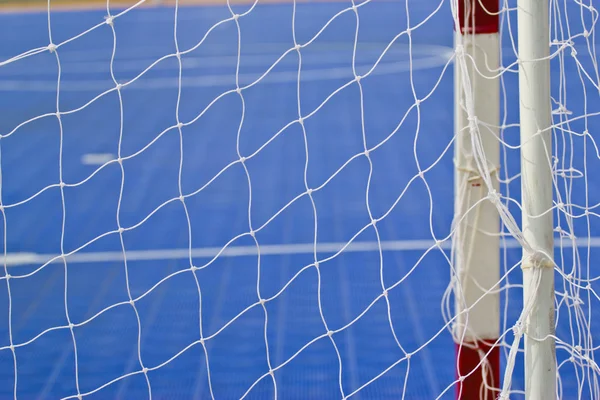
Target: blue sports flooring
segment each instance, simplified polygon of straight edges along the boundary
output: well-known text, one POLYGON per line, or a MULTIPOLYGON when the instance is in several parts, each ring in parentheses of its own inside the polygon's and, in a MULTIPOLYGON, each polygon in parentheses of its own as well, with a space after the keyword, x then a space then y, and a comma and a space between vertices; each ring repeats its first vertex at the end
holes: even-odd
MULTIPOLYGON (((175 9, 170 7, 138 8, 114 19, 115 43, 110 25, 102 25, 57 48, 60 63, 59 120, 57 116, 58 56, 46 50, 0 67, 0 134, 9 136, 0 139, 1 195, 7 261, 29 252, 33 259, 13 262, 0 284, 0 398, 51 399, 78 395, 91 399, 177 399, 235 398, 332 399, 350 395, 362 399, 423 399, 454 397, 454 346, 440 309, 451 271, 441 250, 428 251, 410 241, 431 241, 448 236, 453 213, 452 154, 453 117, 452 64, 446 66, 453 44, 450 2, 408 1, 375 2, 358 7, 356 73, 365 74, 398 33, 423 23, 395 41, 372 74, 361 80, 362 92, 353 80, 352 64, 357 18, 347 2, 284 4, 259 5, 238 19, 240 35, 239 86, 256 81, 295 43, 307 43, 331 20, 308 47, 287 53, 257 84, 235 93, 239 29, 232 17, 226 6, 179 8, 176 37, 180 52, 202 44, 182 57, 181 95, 177 58, 164 59, 117 93, 109 69, 114 48, 113 74, 118 82, 128 82, 161 57, 175 53, 175 9), (353 242, 407 243, 404 250, 345 251, 337 255, 328 245, 347 242, 359 232, 353 242), (413 355, 408 363, 393 336, 381 281, 389 290, 389 314, 399 344, 413 355), (89 154, 106 154, 106 160, 123 157, 123 164, 90 161, 89 154), (390 138, 370 153, 372 167, 364 154, 362 123, 368 149, 390 138), (75 254, 40 267, 52 256, 77 250, 75 254), (213 259, 212 249, 227 245, 226 252, 213 259), (319 243, 317 272, 311 243, 319 243), (368 209, 376 219, 390 211, 373 229, 368 209), (416 107, 414 95, 421 99, 436 90, 416 107), (201 249, 188 259, 186 249, 201 249), (253 254, 256 243, 266 254, 253 254), (417 171, 431 167, 421 180, 417 171), (119 259, 124 249, 131 259, 119 259)), ((600 177, 595 149, 581 137, 557 131, 555 142, 565 168, 587 169, 587 187, 581 178, 560 187, 578 205, 598 203, 600 177)), ((1 60, 49 44, 47 12, 0 15, 1 60)), ((52 42, 58 45, 104 21, 106 11, 56 12, 51 13, 52 42)), ((588 289, 579 292, 592 327, 578 327, 565 303, 558 318, 558 337, 577 345, 589 331, 598 340, 598 302, 588 289)), ((564 69, 571 112, 598 112, 598 98, 589 81, 583 86, 567 49, 564 69)), ((588 388, 595 372, 569 364, 560 369, 565 398, 593 398, 588 388)), ((501 293, 509 329, 521 311, 520 269, 508 275, 511 286, 501 293)), ((505 73, 507 125, 518 121, 517 74, 505 73)), ((600 234, 595 217, 577 219, 573 231, 584 237, 600 234)), ((598 118, 574 121, 570 131, 597 134, 598 118)), ((523 357, 519 354, 513 378, 514 399, 523 388, 523 357)), ((509 175, 519 172, 519 149, 505 151, 509 175)), ((572 34, 583 31, 578 5, 569 4, 572 34)), ((574 266, 572 248, 556 253, 560 264, 567 273, 574 266)), ((502 264, 511 267, 520 259, 519 249, 503 252, 502 264)), ((518 145, 518 127, 505 130, 506 143, 518 145)), ((587 262, 598 250, 579 254, 585 279, 587 262)), ((518 178, 509 185, 511 197, 520 198, 518 178)), ((592 60, 581 50, 580 61, 588 69, 592 60)), ((553 61, 553 76, 559 76, 561 66, 553 61)), ((511 203, 511 210, 519 222, 519 208, 511 203)), ((559 363, 571 355, 559 349, 559 363)), ((251 6, 232 7, 241 15, 251 6)), ((564 283, 557 273, 557 287, 564 292, 564 283)), ((594 263, 589 276, 599 276, 594 263)))

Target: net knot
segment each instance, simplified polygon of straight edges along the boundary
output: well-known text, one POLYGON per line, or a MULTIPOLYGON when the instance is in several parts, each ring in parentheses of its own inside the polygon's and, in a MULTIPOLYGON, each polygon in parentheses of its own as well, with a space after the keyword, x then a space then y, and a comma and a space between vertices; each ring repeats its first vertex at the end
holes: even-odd
POLYGON ((526 257, 523 261, 521 267, 522 269, 535 268, 554 268, 554 262, 550 259, 542 252, 536 252, 526 257))
POLYGON ((501 201, 501 197, 499 193, 495 190, 494 189, 490 190, 488 194, 488 198, 490 201, 491 202, 496 205, 500 203, 501 201))
POLYGON ((50 53, 54 53, 56 51, 57 47, 54 43, 50 43, 47 47, 47 48, 50 53))
POLYGON ((513 327, 513 335, 514 333, 515 337, 519 337, 523 336, 524 332, 524 326, 522 322, 521 321, 517 321, 513 327))
POLYGON ((114 22, 114 17, 109 15, 110 16, 105 16, 105 23, 110 26, 113 26, 114 22))

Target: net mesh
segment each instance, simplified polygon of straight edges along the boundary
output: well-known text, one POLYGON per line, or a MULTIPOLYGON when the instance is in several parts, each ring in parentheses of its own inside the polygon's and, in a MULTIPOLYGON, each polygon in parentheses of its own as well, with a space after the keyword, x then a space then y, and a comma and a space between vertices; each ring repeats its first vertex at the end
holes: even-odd
MULTIPOLYGON (((3 116, 0 122, 0 204, 4 258, 0 350, 2 396, 18 398, 253 398, 451 398, 462 377, 456 377, 452 328, 457 318, 453 305, 457 277, 452 261, 453 193, 452 70, 469 64, 469 55, 453 49, 452 15, 456 15, 456 2, 444 0, 388 2, 370 1, 346 3, 221 4, 215 7, 198 7, 176 3, 155 8, 145 2, 67 13, 49 3, 45 12, 1 14, 3 43, 0 82, 3 116)), ((551 0, 551 43, 552 72, 554 213, 558 387, 560 398, 600 398, 595 345, 598 273, 594 260, 599 244, 596 232, 598 185, 593 171, 600 157, 595 140, 599 80, 595 40, 597 12, 591 1, 551 0)), ((502 396, 524 397, 522 325, 524 320, 521 271, 520 184, 516 23, 516 2, 501 1, 501 122, 498 139, 501 147, 500 191, 488 194, 501 216, 501 279, 493 290, 501 296, 502 396)), ((488 183, 496 177, 482 153, 474 155, 488 183)), ((475 119, 467 90, 465 112, 475 119)))

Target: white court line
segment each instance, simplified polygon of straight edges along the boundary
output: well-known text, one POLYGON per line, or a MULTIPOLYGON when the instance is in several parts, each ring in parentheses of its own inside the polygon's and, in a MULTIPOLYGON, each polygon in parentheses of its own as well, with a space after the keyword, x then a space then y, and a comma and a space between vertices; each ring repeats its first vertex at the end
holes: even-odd
MULTIPOLYGON (((304 50, 302 64, 304 66, 316 65, 322 68, 328 65, 349 65, 345 52, 351 51, 352 47, 338 49, 334 42, 331 47, 320 51, 304 50)), ((184 70, 236 66, 238 55, 207 55, 205 56, 189 56, 183 57, 181 66, 184 70)), ((91 74, 106 73, 110 64, 109 60, 64 60, 64 51, 61 55, 61 73, 91 74)), ((4 79, 10 76, 32 76, 38 79, 45 75, 55 80, 56 72, 54 64, 40 63, 25 65, 13 65, 9 68, 0 68, 0 76, 4 79)), ((241 54, 241 58, 243 67, 269 67, 284 53, 280 52, 264 52, 258 53, 241 54)), ((157 58, 132 58, 118 60, 113 63, 121 76, 124 71, 132 71, 138 73, 144 70, 157 61, 157 58)), ((453 49, 445 46, 422 45, 412 48, 412 58, 417 59, 447 54, 449 58, 453 53, 453 49)), ((393 62, 401 60, 390 61, 390 57, 407 61, 411 54, 407 48, 390 48, 384 55, 385 63, 393 62)), ((179 71, 179 65, 176 58, 172 57, 153 66, 152 70, 166 70, 179 71)), ((380 55, 380 50, 360 50, 361 59, 367 57, 367 61, 356 62, 360 64, 374 63, 380 55)), ((295 52, 291 52, 277 63, 281 66, 291 66, 297 68, 298 60, 295 52)))
MULTIPOLYGON (((174 54, 155 48, 149 50, 137 52, 138 46, 131 48, 119 48, 123 52, 114 63, 120 71, 129 70, 143 70, 164 56, 173 55, 168 59, 176 63, 168 68, 178 71, 179 67, 174 54)), ((354 44, 345 42, 328 42, 320 45, 316 43, 302 49, 302 54, 309 57, 302 61, 303 65, 318 63, 320 65, 342 61, 347 62, 347 52, 353 52, 354 44)), ((88 73, 96 73, 95 67, 101 66, 106 67, 111 63, 107 58, 93 59, 100 54, 112 54, 112 47, 103 50, 95 49, 90 53, 78 51, 60 50, 62 69, 68 68, 69 72, 88 73)), ((273 61, 280 58, 290 48, 279 44, 264 44, 244 45, 241 57, 243 66, 271 66, 273 61)), ((205 43, 202 50, 207 52, 199 56, 193 55, 198 53, 190 53, 181 58, 184 69, 187 63, 197 67, 201 66, 216 67, 236 63, 238 58, 237 53, 223 54, 223 45, 216 45, 210 46, 205 43)), ((412 54, 413 58, 425 57, 443 54, 454 54, 454 48, 446 46, 421 44, 413 46, 410 52, 407 45, 396 43, 385 52, 384 58, 391 56, 403 56, 407 59, 412 54)), ((12 69, 0 68, 0 75, 22 74, 45 74, 55 76, 56 71, 43 64, 30 64, 25 66, 19 65, 12 69)), ((357 49, 359 60, 366 56, 373 62, 380 57, 382 50, 387 47, 388 43, 374 42, 360 42, 357 49)), ((11 58, 13 55, 0 55, 0 63, 11 58)), ((279 63, 289 63, 292 59, 285 57, 279 63)), ((56 61, 52 60, 51 66, 56 65, 56 61)), ((153 69, 161 65, 159 62, 153 69)), ((298 61, 294 59, 295 66, 298 61)), ((99 71, 105 72, 106 68, 99 71)))
POLYGON ((102 165, 108 162, 117 158, 114 154, 110 153, 90 153, 82 155, 81 162, 84 165, 102 165))
MULTIPOLYGON (((130 250, 126 252, 127 261, 151 261, 185 259, 189 258, 190 250, 186 248, 178 249, 138 250, 130 250)), ((285 255, 312 254, 315 246, 311 243, 298 243, 296 244, 272 244, 260 245, 260 256, 285 255)), ((6 258, 0 256, 0 266, 5 262, 7 266, 40 265, 59 256, 54 254, 20 253, 8 253, 6 258)), ((123 251, 110 252, 79 252, 66 257, 68 263, 88 263, 117 262, 123 260, 123 251)), ((382 251, 424 251, 436 246, 432 240, 398 240, 396 241, 381 241, 381 247, 382 251)), ((224 249, 218 257, 239 257, 254 256, 258 255, 256 246, 231 246, 224 249)), ((379 251, 379 245, 377 241, 352 242, 344 249, 343 253, 379 251)), ((214 257, 221 251, 222 247, 191 248, 191 257, 209 259, 214 257)), ((343 242, 331 242, 327 243, 318 243, 317 248, 317 253, 334 254, 341 250, 347 243, 343 242)), ((585 248, 589 245, 592 249, 600 247, 600 237, 576 239, 575 246, 585 248)), ((521 247, 516 239, 511 238, 501 242, 504 248, 515 249, 521 247)), ((564 240, 561 247, 560 241, 556 238, 554 247, 573 248, 573 243, 569 240, 564 240)), ((451 242, 447 241, 440 244, 441 249, 447 250, 451 249, 451 242)), ((58 258, 52 263, 62 263, 62 259, 58 258)))
MULTIPOLYGON (((449 60, 446 53, 441 54, 413 60, 412 65, 407 61, 388 63, 380 63, 369 76, 391 74, 410 71, 412 66, 412 71, 443 67, 449 60)), ((0 91, 21 91, 56 92, 56 79, 53 80, 0 80, 0 91)), ((353 76, 352 68, 349 66, 328 68, 303 69, 301 73, 301 82, 326 80, 347 78, 352 80, 353 76)), ((228 86, 235 87, 236 78, 235 74, 208 74, 199 76, 184 78, 182 82, 182 87, 209 87, 228 86)), ((105 91, 115 86, 111 80, 61 80, 60 92, 105 91)), ((174 88, 179 87, 179 82, 177 78, 147 78, 143 77, 129 85, 124 86, 124 90, 174 88)), ((283 83, 298 82, 298 70, 291 71, 272 71, 265 75, 261 82, 265 84, 272 83, 283 83)), ((263 72, 238 74, 240 86, 244 86, 252 83, 262 76, 263 72)), ((357 72, 362 75, 371 69, 373 65, 356 65, 357 72)), ((124 80, 121 84, 127 84, 124 80)))

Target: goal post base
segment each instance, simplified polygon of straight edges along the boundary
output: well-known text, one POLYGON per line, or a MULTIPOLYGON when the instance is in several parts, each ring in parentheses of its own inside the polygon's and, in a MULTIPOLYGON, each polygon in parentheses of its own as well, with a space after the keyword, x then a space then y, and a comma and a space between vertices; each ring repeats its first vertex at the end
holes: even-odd
POLYGON ((456 358, 457 362, 456 369, 456 378, 458 382, 456 386, 456 400, 470 400, 474 399, 487 400, 493 400, 497 398, 500 393, 500 347, 495 345, 496 341, 491 339, 485 341, 469 342, 461 344, 455 343, 456 358))

